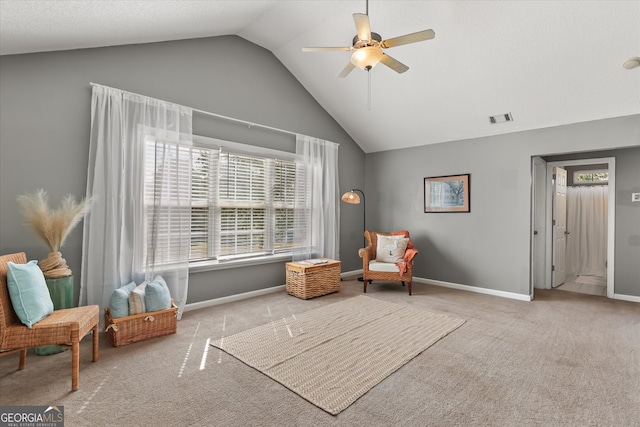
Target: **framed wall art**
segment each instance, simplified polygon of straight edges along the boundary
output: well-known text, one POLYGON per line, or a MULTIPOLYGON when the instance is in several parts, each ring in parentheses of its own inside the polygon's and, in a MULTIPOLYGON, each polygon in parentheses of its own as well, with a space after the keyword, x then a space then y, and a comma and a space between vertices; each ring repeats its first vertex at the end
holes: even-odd
POLYGON ((470 212, 470 174, 462 174, 460 175, 454 175, 435 177, 428 177, 424 178, 424 213, 445 212, 470 212))

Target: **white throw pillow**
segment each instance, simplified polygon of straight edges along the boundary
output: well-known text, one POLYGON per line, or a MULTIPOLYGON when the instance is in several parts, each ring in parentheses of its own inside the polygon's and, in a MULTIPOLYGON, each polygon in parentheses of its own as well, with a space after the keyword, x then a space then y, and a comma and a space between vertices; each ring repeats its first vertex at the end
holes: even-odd
POLYGON ((403 261, 403 259, 408 243, 409 239, 401 235, 388 236, 377 234, 376 261, 380 262, 395 263, 403 261))
POLYGON ((146 281, 139 285, 130 293, 129 298, 129 314, 132 315, 144 313, 146 312, 145 301, 145 289, 147 285, 146 281))

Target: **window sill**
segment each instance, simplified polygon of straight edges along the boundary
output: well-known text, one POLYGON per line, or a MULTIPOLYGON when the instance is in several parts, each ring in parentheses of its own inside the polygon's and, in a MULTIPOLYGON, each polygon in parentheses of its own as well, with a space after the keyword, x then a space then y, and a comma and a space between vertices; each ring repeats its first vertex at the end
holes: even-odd
POLYGON ((197 261, 189 263, 189 273, 195 273, 225 269, 242 267, 258 265, 279 262, 288 262, 292 260, 292 253, 283 253, 285 254, 280 254, 257 257, 245 259, 220 261, 216 260, 197 261))

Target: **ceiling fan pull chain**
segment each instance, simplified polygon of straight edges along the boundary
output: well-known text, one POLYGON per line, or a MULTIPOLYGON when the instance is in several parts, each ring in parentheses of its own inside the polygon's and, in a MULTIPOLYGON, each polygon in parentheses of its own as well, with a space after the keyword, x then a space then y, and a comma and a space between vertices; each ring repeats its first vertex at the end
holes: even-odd
POLYGON ((370 66, 367 70, 368 76, 368 102, 367 107, 369 112, 371 109, 371 68, 370 66))

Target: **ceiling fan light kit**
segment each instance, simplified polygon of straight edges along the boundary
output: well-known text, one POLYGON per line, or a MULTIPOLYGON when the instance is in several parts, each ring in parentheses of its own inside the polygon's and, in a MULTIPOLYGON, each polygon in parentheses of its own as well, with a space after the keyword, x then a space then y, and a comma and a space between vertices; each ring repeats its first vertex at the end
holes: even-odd
POLYGON ((363 70, 368 70, 374 67, 380 61, 384 54, 379 48, 372 46, 368 46, 357 50, 353 53, 351 57, 351 61, 354 65, 363 70))
POLYGON ((355 67, 368 71, 380 62, 398 73, 404 73, 410 68, 399 61, 384 53, 381 49, 386 49, 397 46, 433 39, 436 36, 434 30, 425 30, 385 40, 377 33, 371 31, 368 12, 368 0, 367 3, 367 14, 354 13, 353 17, 356 30, 356 35, 353 39, 351 47, 319 47, 303 48, 303 52, 334 51, 353 51, 350 61, 337 76, 344 79, 355 67))

